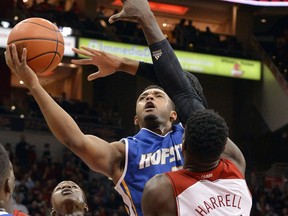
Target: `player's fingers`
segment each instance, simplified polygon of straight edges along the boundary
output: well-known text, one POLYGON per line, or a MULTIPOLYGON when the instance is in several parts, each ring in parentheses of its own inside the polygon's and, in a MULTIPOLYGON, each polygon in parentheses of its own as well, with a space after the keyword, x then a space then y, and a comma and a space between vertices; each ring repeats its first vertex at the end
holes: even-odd
POLYGON ((10 68, 11 60, 11 55, 9 46, 6 46, 6 51, 4 53, 6 63, 10 68))
POLYGON ((72 51, 76 52, 74 53, 79 53, 80 51, 80 49, 76 48, 72 48, 72 51))
POLYGON ((92 60, 90 59, 73 59, 72 58, 71 63, 78 65, 88 65, 92 64, 92 60))
POLYGON ((100 71, 93 73, 89 75, 87 79, 89 80, 87 81, 91 81, 96 79, 102 77, 100 71))
POLYGON ((88 52, 85 50, 81 50, 76 48, 72 48, 72 49, 75 53, 89 57, 93 57, 95 55, 93 53, 89 52, 88 52))
POLYGON ((24 70, 27 65, 28 67, 26 59, 27 53, 27 49, 25 48, 24 47, 22 52, 20 65, 21 71, 25 71, 24 70))
POLYGON ((21 62, 25 64, 26 64, 27 50, 26 48, 23 48, 23 50, 21 58, 21 62))
POLYGON ((102 52, 99 50, 90 48, 85 46, 81 46, 81 50, 82 49, 91 53, 94 55, 100 55, 102 52))
POLYGON ((110 25, 111 24, 119 20, 123 17, 124 17, 124 11, 123 10, 118 13, 111 16, 108 21, 109 21, 110 25))
POLYGON ((16 46, 15 44, 12 44, 12 48, 11 52, 13 61, 14 64, 19 65, 20 63, 20 62, 17 51, 16 46))

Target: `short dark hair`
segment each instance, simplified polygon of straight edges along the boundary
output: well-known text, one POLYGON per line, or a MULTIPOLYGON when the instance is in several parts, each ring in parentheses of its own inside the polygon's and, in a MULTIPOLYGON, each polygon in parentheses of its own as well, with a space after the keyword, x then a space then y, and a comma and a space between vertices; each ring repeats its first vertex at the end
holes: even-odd
POLYGON ((202 161, 205 162, 213 161, 219 158, 224 149, 228 136, 228 132, 229 130, 225 121, 219 114, 212 110, 200 110, 202 111, 197 111, 192 114, 189 118, 185 126, 185 131, 184 144, 188 153, 194 155, 202 161))
POLYGON ((152 89, 154 88, 159 89, 165 92, 165 90, 161 87, 158 85, 149 85, 146 87, 145 88, 143 91, 143 92, 147 90, 152 89))
POLYGON ((0 144, 0 168, 1 166, 0 171, 0 184, 1 186, 4 182, 3 181, 8 174, 10 169, 10 162, 9 157, 7 152, 3 146, 4 145, 0 144))

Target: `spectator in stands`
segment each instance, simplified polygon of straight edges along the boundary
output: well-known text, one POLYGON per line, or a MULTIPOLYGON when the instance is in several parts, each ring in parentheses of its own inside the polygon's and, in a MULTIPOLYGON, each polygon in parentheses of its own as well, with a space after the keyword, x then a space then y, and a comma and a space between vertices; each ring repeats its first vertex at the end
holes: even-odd
POLYGON ((259 200, 257 200, 256 205, 256 210, 258 215, 261 216, 263 215, 264 216, 269 212, 270 208, 270 207, 267 201, 267 197, 266 194, 261 194, 259 198, 259 200))
POLYGON ((66 1, 64 0, 59 0, 57 5, 55 7, 55 11, 60 12, 64 12, 65 11, 65 7, 66 1))
MULTIPOLYGON (((125 24, 127 23, 123 22, 116 22, 114 26, 115 30, 115 33, 120 37, 125 34, 125 24)), ((117 9, 115 9, 113 13, 114 14, 120 13, 119 12, 119 10, 117 9)))
POLYGON ((112 212, 116 212, 121 204, 119 201, 120 201, 120 200, 116 198, 120 195, 116 194, 114 191, 110 193, 108 198, 105 204, 105 207, 106 209, 111 211, 112 212))
POLYGON ((181 49, 183 49, 185 44, 184 43, 184 32, 186 19, 181 19, 175 26, 172 32, 172 34, 175 40, 175 47, 181 49))
POLYGON ((55 7, 55 20, 58 26, 66 26, 68 25, 66 21, 65 14, 66 10, 65 12, 65 7, 66 1, 64 0, 60 0, 56 6, 55 7))
POLYGON ((211 27, 207 26, 206 27, 205 31, 201 33, 201 37, 203 38, 204 42, 204 44, 203 45, 210 49, 212 48, 210 47, 220 47, 220 40, 218 35, 213 33, 210 28, 211 27))
POLYGON ((28 215, 29 215, 29 212, 26 206, 22 203, 22 199, 20 195, 17 195, 14 197, 13 208, 18 210, 28 215))
POLYGON ((100 6, 97 10, 97 14, 96 14, 98 19, 104 19, 104 20, 108 18, 106 17, 105 12, 105 7, 104 6, 100 6))
POLYGON ((281 212, 282 216, 288 216, 288 208, 286 207, 284 208, 283 208, 281 212))
POLYGON ((45 12, 52 11, 54 9, 53 5, 49 3, 49 0, 45 0, 35 5, 34 10, 38 12, 45 12))
POLYGON ((35 145, 29 145, 28 150, 28 166, 30 169, 30 166, 36 162, 37 158, 36 150, 35 145))
POLYGON ((28 163, 29 161, 28 154, 29 156, 28 152, 30 144, 26 141, 26 138, 24 134, 21 134, 20 137, 20 141, 16 144, 15 149, 15 160, 16 164, 17 164, 21 167, 25 169, 27 169, 29 164, 28 163))
POLYGON ((69 12, 70 12, 74 14, 76 14, 74 15, 79 17, 81 12, 81 10, 78 5, 77 1, 74 1, 71 8, 69 12))
POLYGON ((79 20, 81 15, 81 11, 79 7, 78 8, 78 4, 75 0, 72 4, 71 8, 65 14, 66 19, 68 20, 68 24, 70 27, 74 27, 78 28, 79 26, 79 20))
MULTIPOLYGON (((29 17, 30 15, 29 10, 28 12, 27 3, 26 5, 25 1, 21 0, 16 0, 14 7, 12 11, 13 11, 13 16, 17 16, 19 20, 23 20, 29 17)), ((11 8, 8 9, 11 10, 11 8)))
POLYGON ((30 13, 33 18, 33 16, 37 17, 41 17, 50 21, 53 22, 58 18, 56 17, 55 16, 55 9, 54 5, 50 4, 49 1, 50 0, 45 0, 37 4, 37 1, 34 1, 33 5, 30 9, 30 13))
POLYGON ((42 157, 46 158, 49 164, 53 163, 52 162, 52 157, 50 149, 50 143, 45 143, 44 145, 44 149, 42 153, 42 157))
POLYGON ((183 34, 184 40, 184 45, 185 49, 187 49, 192 45, 194 44, 196 40, 197 32, 196 28, 193 26, 193 22, 192 20, 188 20, 188 25, 185 25, 184 30, 184 36, 183 34))
POLYGON ((5 149, 7 152, 9 156, 10 161, 13 163, 14 161, 15 156, 14 155, 14 151, 12 149, 11 143, 9 142, 8 141, 5 145, 5 149))

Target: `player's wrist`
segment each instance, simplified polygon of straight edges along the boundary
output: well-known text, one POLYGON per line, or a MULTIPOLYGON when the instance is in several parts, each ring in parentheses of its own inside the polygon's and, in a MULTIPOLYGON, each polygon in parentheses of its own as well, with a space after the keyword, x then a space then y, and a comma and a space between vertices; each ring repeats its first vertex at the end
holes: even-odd
POLYGON ((155 43, 162 41, 165 37, 161 29, 160 28, 158 23, 152 11, 149 12, 151 13, 145 13, 145 14, 139 21, 139 23, 141 27, 142 28, 147 42, 149 46, 155 43))
POLYGON ((120 67, 119 65, 119 70, 117 71, 122 71, 134 76, 136 73, 138 69, 139 65, 139 61, 134 60, 127 58, 123 57, 121 60, 120 67))
POLYGON ((26 85, 32 95, 36 93, 36 91, 37 93, 39 89, 42 88, 41 84, 38 82, 30 82, 32 83, 27 83, 26 85))
POLYGON ((144 12, 139 15, 138 14, 137 21, 141 26, 143 30, 150 27, 150 25, 154 22, 155 18, 155 17, 151 10, 148 10, 144 12))

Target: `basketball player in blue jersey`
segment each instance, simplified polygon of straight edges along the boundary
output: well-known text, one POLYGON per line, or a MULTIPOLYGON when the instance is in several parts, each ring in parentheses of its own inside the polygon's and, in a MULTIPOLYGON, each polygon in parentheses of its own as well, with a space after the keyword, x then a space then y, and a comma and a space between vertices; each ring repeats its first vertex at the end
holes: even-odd
MULTIPOLYGON (((8 47, 5 54, 7 64, 13 73, 23 81, 38 104, 51 130, 56 138, 76 154, 93 170, 112 178, 117 191, 121 194, 129 215, 142 215, 141 206, 141 201, 143 189, 146 182, 155 175, 176 169, 183 165, 182 156, 182 138, 184 130, 181 123, 174 125, 177 115, 184 125, 192 111, 205 109, 201 95, 195 90, 194 85, 200 86, 197 80, 193 76, 192 85, 181 67, 171 47, 163 35, 149 6, 147 0, 128 0, 123 2, 123 10, 110 18, 110 22, 122 19, 130 21, 136 21, 141 24, 153 57, 153 65, 114 56, 100 51, 87 48, 80 50, 75 50, 89 57, 88 59, 74 60, 75 64, 93 64, 98 66, 100 72, 89 75, 88 79, 92 80, 102 76, 106 76, 118 71, 124 71, 133 75, 142 75, 161 85, 165 90, 155 87, 144 90, 137 100, 136 107, 135 124, 139 124, 140 132, 133 136, 111 143, 106 142, 98 137, 87 134, 83 134, 72 118, 59 106, 41 86, 37 77, 26 62, 26 51, 24 47, 22 57, 18 58, 15 45, 8 47), (175 103, 177 114, 174 108, 175 103)), ((232 142, 228 142, 227 154, 237 151, 237 147, 232 142)))
MULTIPOLYGON (((141 208, 141 200, 143 188, 146 182, 152 177, 157 174, 181 168, 183 164, 182 157, 181 143, 184 129, 180 123, 173 126, 173 124, 177 117, 173 103, 166 93, 158 87, 154 86, 144 91, 139 97, 136 104, 136 109, 135 124, 138 124, 141 129, 135 136, 126 138, 117 142, 109 143, 95 136, 83 134, 72 118, 53 100, 40 84, 36 75, 26 63, 26 49, 23 50, 23 55, 20 62, 17 56, 16 48, 13 44, 6 52, 6 60, 8 65, 11 69, 26 85, 38 104, 51 130, 57 139, 69 148, 77 155, 93 170, 112 178, 116 189, 122 196, 124 202, 129 215, 142 215, 141 208)), ((136 66, 127 64, 130 69, 135 72, 139 69, 139 73, 147 71, 146 65, 140 66, 136 61, 136 66)), ((191 89, 191 95, 195 96, 196 100, 201 104, 198 96, 192 86, 191 89)), ((149 71, 152 68, 148 66, 149 71)))
POLYGON ((75 122, 68 113, 63 110, 44 89, 40 84, 37 76, 27 64, 26 59, 26 54, 27 50, 23 48, 23 54, 20 62, 17 53, 16 48, 13 44, 11 48, 7 48, 6 53, 6 60, 12 72, 16 74, 26 85, 38 104, 46 120, 49 127, 57 139, 70 149, 77 155, 94 171, 102 173, 113 180, 116 189, 121 195, 125 204, 126 209, 129 215, 142 215, 141 206, 142 191, 146 182, 156 174, 157 174, 181 168, 183 164, 182 157, 182 138, 184 130, 181 124, 173 125, 177 117, 172 101, 164 91, 158 87, 152 86, 144 91, 137 100, 135 122, 142 129, 134 136, 110 143, 93 135, 83 134, 75 122))
MULTIPOLYGON (((93 64, 98 67, 98 71, 90 75, 87 79, 91 80, 110 75, 117 71, 123 71, 133 75, 139 75, 163 87, 175 104, 178 116, 182 123, 185 124, 188 118, 194 111, 206 109, 208 105, 201 86, 196 77, 191 74, 184 71, 184 73, 176 56, 175 55, 173 50, 165 38, 156 22, 154 17, 150 10, 146 0, 142 0, 136 1, 132 0, 123 1, 123 10, 118 14, 110 18, 110 21, 114 21, 120 19, 131 21, 136 21, 140 23, 145 34, 152 56, 153 64, 151 64, 140 62, 126 58, 121 58, 99 50, 91 49, 87 47, 82 47, 82 49, 74 49, 75 52, 79 54, 85 55, 89 58, 78 60, 72 60, 73 63, 81 65, 88 65, 93 64)), ((241 172, 245 172, 246 163, 243 155, 237 146, 228 138, 223 154, 230 158, 240 167, 241 172)), ((123 175, 124 180, 128 174, 124 172, 123 175)))

